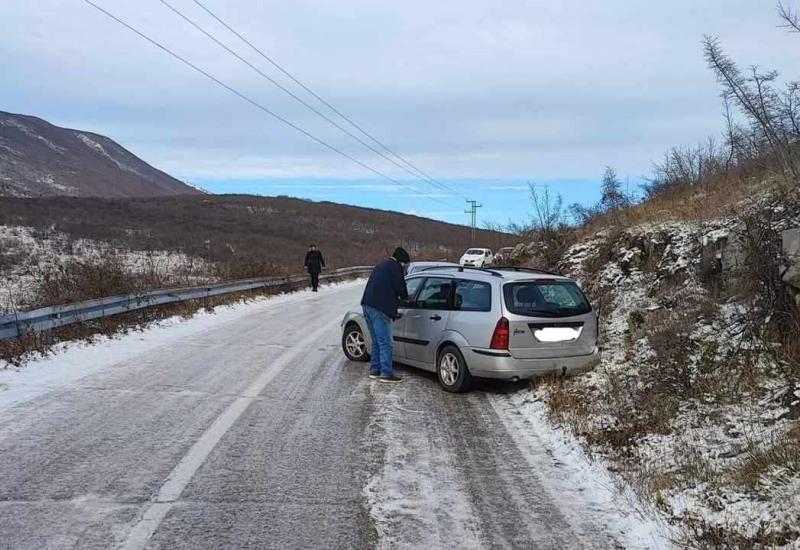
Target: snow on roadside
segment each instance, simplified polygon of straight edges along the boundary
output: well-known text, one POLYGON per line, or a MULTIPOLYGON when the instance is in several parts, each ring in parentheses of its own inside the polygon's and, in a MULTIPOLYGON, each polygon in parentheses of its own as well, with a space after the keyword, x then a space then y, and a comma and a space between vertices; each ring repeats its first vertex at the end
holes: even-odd
POLYGON ((59 387, 75 382, 102 369, 181 338, 202 332, 253 314, 307 300, 351 286, 363 284, 362 280, 352 281, 321 286, 318 295, 306 290, 272 296, 263 296, 249 301, 216 307, 213 312, 201 311, 188 319, 178 316, 172 317, 122 335, 96 337, 90 342, 63 342, 55 345, 50 355, 29 361, 22 367, 14 367, 0 360, 0 411, 20 403, 28 401, 59 387))
POLYGON ((574 436, 549 422, 545 404, 531 393, 524 390, 511 394, 490 396, 490 402, 520 450, 532 466, 540 470, 543 465, 549 464, 553 467, 539 476, 565 513, 571 510, 581 511, 570 519, 579 526, 602 527, 627 549, 655 550, 672 548, 670 529, 657 514, 644 509, 636 496, 616 482, 603 460, 593 460, 586 455, 580 441, 574 436))

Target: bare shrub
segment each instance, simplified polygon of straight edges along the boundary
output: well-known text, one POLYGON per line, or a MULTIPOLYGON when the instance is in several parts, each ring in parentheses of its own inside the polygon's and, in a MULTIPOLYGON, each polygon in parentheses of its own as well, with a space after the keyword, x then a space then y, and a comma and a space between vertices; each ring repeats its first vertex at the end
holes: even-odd
POLYGON ((648 340, 656 355, 657 363, 647 371, 647 384, 654 393, 682 398, 691 394, 694 384, 695 373, 689 357, 695 352, 696 344, 690 337, 697 317, 682 307, 679 310, 655 323, 656 328, 651 332, 648 340))
POLYGON ((786 259, 783 255, 780 231, 788 210, 800 210, 800 204, 791 193, 779 193, 760 203, 751 204, 748 209, 737 214, 741 227, 739 238, 743 249, 743 257, 738 270, 734 290, 741 299, 751 302, 753 306, 746 318, 740 320, 745 327, 746 335, 751 345, 772 355, 777 365, 781 366, 790 390, 800 387, 800 317, 800 309, 782 279, 786 259))
POLYGON ((647 198, 652 198, 658 195, 668 194, 680 190, 697 186, 706 183, 727 170, 730 156, 720 148, 712 137, 705 142, 695 147, 675 147, 666 153, 662 162, 654 164, 653 175, 643 186, 647 198))
POLYGON ((736 522, 732 519, 726 524, 710 524, 706 518, 693 515, 686 513, 680 519, 684 535, 672 541, 679 546, 677 547, 695 550, 721 549, 742 550, 783 547, 795 539, 796 533, 775 534, 769 531, 770 526, 768 521, 763 520, 748 533, 741 533, 737 528, 736 522))
POLYGON ((526 258, 519 260, 530 266, 554 271, 558 269, 558 265, 567 250, 575 241, 576 236, 574 228, 567 223, 567 214, 560 194, 551 194, 548 186, 538 187, 534 184, 529 184, 531 203, 534 211, 531 219, 525 224, 509 224, 505 230, 530 243, 525 251, 526 258))
POLYGON ((69 262, 53 270, 43 269, 38 273, 36 294, 38 305, 51 305, 75 302, 99 297, 125 294, 168 286, 172 281, 167 273, 152 271, 136 274, 129 271, 114 258, 96 262, 69 262))
POLYGON ((732 475, 733 481, 751 490, 757 489, 764 476, 772 471, 780 469, 782 475, 788 478, 800 475, 800 426, 796 426, 794 430, 790 431, 786 436, 767 445, 751 445, 745 453, 740 465, 735 470, 732 475))

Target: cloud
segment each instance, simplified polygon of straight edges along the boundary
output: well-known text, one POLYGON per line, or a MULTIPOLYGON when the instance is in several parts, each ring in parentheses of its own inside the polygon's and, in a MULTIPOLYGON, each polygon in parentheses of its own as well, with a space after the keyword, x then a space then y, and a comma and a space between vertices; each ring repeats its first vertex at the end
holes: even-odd
MULTIPOLYGON (((743 63, 775 67, 791 78, 799 74, 798 38, 779 30, 772 6, 750 0, 635 2, 620 0, 578 4, 564 0, 440 1, 407 0, 400 2, 298 0, 287 5, 251 0, 208 0, 208 5, 315 90, 436 179, 461 178, 511 179, 582 178, 598 177, 607 163, 634 177, 648 173, 651 161, 672 145, 695 142, 722 129, 717 85, 702 58, 700 42, 703 33, 717 34, 728 51, 743 63)), ((79 1, 2 2, 0 44, 5 57, 1 85, 4 109, 38 115, 57 123, 108 134, 156 165, 187 179, 362 178, 374 176, 275 120, 183 66, 79 1)), ((280 114, 395 179, 415 179, 329 126, 236 61, 157 2, 98 1, 102 5, 280 114)), ((215 24, 189 0, 172 2, 278 80, 292 84, 215 24)), ((419 189, 435 189, 416 179, 419 189)))

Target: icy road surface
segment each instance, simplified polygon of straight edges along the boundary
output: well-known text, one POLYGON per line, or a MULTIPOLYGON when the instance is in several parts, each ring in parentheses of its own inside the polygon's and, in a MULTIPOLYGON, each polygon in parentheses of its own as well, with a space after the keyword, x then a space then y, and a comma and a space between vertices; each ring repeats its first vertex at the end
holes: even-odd
POLYGON ((17 371, 0 371, 0 548, 27 549, 96 548, 166 549, 241 548, 615 548, 654 545, 634 519, 609 500, 580 497, 598 493, 588 481, 557 473, 559 462, 525 419, 514 418, 514 395, 527 390, 507 384, 485 384, 466 396, 441 392, 432 375, 399 368, 406 382, 391 387, 367 379, 365 365, 345 362, 339 346, 339 320, 346 309, 359 301, 361 284, 346 284, 228 308, 87 346, 73 346, 17 371))

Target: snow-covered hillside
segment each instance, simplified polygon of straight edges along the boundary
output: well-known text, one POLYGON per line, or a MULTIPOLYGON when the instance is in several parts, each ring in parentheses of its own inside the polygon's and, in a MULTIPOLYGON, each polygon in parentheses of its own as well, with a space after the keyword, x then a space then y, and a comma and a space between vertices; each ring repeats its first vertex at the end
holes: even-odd
POLYGON ((151 166, 109 138, 96 134, 55 126, 39 118, 0 111, 0 196, 31 197, 56 195, 110 197, 140 197, 205 193, 198 188, 186 184, 151 166))
POLYGON ((110 268, 115 273, 128 276, 132 279, 143 278, 150 281, 191 285, 213 281, 213 266, 202 259, 175 252, 157 251, 130 251, 101 242, 84 239, 73 239, 64 234, 53 231, 41 232, 29 227, 0 225, 0 314, 28 308, 32 305, 41 303, 43 287, 72 266, 94 266, 110 268))
POLYGON ((767 267, 772 249, 780 251, 780 232, 800 225, 800 208, 766 203, 751 206, 743 215, 702 223, 676 222, 609 228, 585 237, 566 252, 561 269, 579 280, 602 312, 603 362, 594 370, 566 381, 540 384, 533 402, 520 404, 523 414, 536 415, 544 402, 552 421, 578 435, 592 454, 602 459, 654 514, 664 517, 678 529, 678 542, 701 547, 751 547, 760 544, 770 547, 796 547, 800 542, 800 387, 790 331, 764 296, 776 301, 795 292, 767 267))

